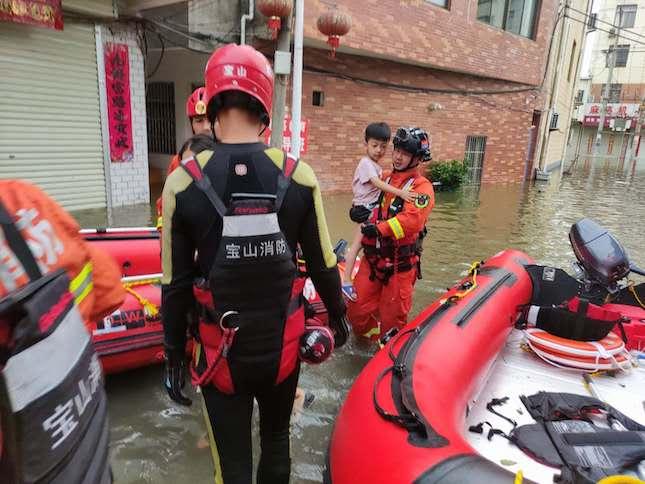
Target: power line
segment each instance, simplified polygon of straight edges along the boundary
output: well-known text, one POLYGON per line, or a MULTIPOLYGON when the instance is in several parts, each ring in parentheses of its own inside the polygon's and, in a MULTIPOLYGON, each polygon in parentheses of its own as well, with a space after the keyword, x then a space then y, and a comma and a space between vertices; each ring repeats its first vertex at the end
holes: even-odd
MULTIPOLYGON (((619 27, 619 26, 607 21, 599 19, 598 17, 595 17, 595 21, 608 25, 613 28, 621 30, 645 39, 645 35, 639 33, 628 29, 624 27, 619 27)), ((578 13, 583 15, 586 19, 594 18, 587 14, 586 12, 582 11, 568 5, 567 8, 578 13)))
MULTIPOLYGON (((633 38, 625 36, 621 33, 622 29, 618 31, 612 32, 608 30, 600 28, 601 27, 596 27, 596 31, 597 30, 607 33, 611 35, 616 35, 621 38, 628 40, 636 44, 645 45, 645 42, 637 40, 633 38)), ((565 13, 565 17, 580 23, 584 25, 588 25, 588 22, 571 16, 565 13)), ((588 17, 585 13, 584 16, 588 17)))

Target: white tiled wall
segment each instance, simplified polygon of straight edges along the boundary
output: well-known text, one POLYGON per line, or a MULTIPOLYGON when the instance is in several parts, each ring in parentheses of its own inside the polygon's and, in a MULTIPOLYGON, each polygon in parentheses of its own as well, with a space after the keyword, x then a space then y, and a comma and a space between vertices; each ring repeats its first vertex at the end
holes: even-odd
POLYGON ((115 163, 109 163, 110 171, 109 176, 112 201, 112 206, 119 206, 143 203, 149 203, 150 195, 148 169, 145 87, 145 75, 143 55, 138 44, 134 28, 126 25, 113 26, 109 27, 102 27, 102 36, 103 42, 123 43, 128 46, 130 66, 131 105, 133 128, 134 158, 133 162, 115 163))

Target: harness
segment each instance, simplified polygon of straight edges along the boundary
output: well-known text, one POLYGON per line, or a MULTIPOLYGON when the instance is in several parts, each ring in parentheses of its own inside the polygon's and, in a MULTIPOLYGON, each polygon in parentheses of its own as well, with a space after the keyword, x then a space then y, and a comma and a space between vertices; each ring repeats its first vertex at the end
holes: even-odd
MULTIPOLYGON (((250 341, 248 336, 258 332, 285 338, 278 326, 303 315, 301 298, 302 282, 295 280, 296 268, 293 255, 278 222, 278 215, 298 161, 284 154, 282 171, 278 175, 276 193, 232 193, 229 205, 225 205, 195 159, 182 160, 182 167, 191 177, 197 187, 207 198, 222 220, 221 238, 208 280, 198 280, 193 286, 193 292, 200 308, 199 336, 204 352, 205 364, 198 362, 192 369, 193 384, 202 386, 213 382, 222 392, 234 393, 234 380, 228 360, 233 347, 239 353, 245 350, 234 343, 239 339, 250 341)), ((290 340, 301 335, 285 329, 284 334, 289 336, 289 341, 283 341, 280 368, 276 381, 280 381, 288 375, 297 357, 297 344, 290 345, 290 340)), ((252 347, 249 352, 262 350, 252 347)))
MULTIPOLYGON (((407 238, 401 243, 391 237, 363 238, 362 245, 364 255, 370 267, 370 280, 380 280, 384 285, 388 283, 390 278, 396 273, 409 271, 416 267, 418 280, 422 278, 420 261, 423 248, 422 243, 427 233, 425 226, 413 239, 407 238)), ((402 211, 405 203, 401 197, 394 198, 387 209, 385 202, 385 193, 381 192, 378 201, 377 221, 393 219, 398 225, 398 220, 393 218, 402 211)), ((410 190, 417 177, 412 176, 404 184, 401 190, 410 190)), ((391 177, 387 177, 386 183, 390 183, 391 177)), ((402 231, 399 225, 398 230, 402 231)))

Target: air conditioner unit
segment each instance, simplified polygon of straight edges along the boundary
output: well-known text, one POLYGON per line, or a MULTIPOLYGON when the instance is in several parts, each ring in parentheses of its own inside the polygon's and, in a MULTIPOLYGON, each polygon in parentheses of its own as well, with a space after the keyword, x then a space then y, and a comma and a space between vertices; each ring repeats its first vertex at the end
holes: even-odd
POLYGON ((558 128, 559 114, 555 112, 552 112, 550 121, 549 128, 550 131, 557 130, 558 128))

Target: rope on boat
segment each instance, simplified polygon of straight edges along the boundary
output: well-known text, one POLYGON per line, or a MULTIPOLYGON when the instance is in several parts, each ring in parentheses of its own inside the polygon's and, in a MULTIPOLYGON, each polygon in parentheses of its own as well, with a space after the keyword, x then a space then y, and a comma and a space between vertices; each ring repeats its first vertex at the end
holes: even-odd
POLYGON ((155 318, 159 313, 159 307, 149 300, 144 297, 133 289, 134 287, 159 283, 160 279, 158 276, 153 278, 137 280, 137 281, 122 282, 123 288, 137 300, 141 304, 146 318, 155 318))

